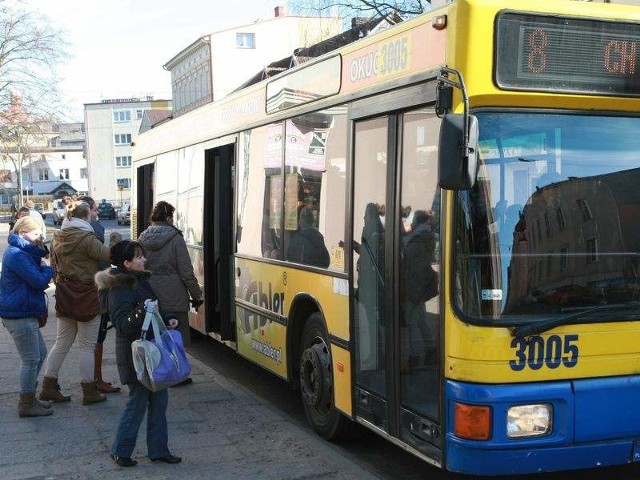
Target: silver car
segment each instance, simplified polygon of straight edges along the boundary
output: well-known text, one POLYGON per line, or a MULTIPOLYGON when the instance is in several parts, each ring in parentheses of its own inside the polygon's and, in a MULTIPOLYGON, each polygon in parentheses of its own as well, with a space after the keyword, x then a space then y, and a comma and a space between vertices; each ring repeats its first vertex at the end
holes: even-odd
POLYGON ((118 225, 130 225, 130 204, 126 203, 120 209, 117 214, 117 219, 118 225))
POLYGON ((54 200, 53 212, 52 213, 53 220, 55 225, 61 225, 65 217, 66 211, 65 207, 61 200, 54 200))

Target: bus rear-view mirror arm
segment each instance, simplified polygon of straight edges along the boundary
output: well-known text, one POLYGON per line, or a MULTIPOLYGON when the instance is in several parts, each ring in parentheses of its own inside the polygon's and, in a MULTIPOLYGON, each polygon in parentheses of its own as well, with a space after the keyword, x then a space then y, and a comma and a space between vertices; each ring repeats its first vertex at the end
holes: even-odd
POLYGON ((477 173, 478 127, 477 118, 469 114, 469 104, 465 86, 461 73, 456 70, 444 67, 438 77, 438 101, 436 105, 436 111, 444 114, 440 132, 439 145, 439 186, 444 189, 451 190, 463 190, 471 188, 475 184, 477 173), (464 109, 462 114, 444 113, 450 109, 451 102, 446 100, 447 96, 441 92, 447 92, 451 87, 459 89, 462 95, 464 109), (452 74, 457 76, 457 82, 449 78, 452 74))

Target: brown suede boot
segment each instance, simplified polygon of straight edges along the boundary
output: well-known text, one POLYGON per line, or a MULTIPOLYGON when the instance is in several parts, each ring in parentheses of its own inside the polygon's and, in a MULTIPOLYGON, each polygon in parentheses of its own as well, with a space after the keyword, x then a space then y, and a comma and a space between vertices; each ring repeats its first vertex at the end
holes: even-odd
POLYGON ((20 418, 26 417, 47 416, 53 413, 53 408, 45 408, 41 403, 37 401, 34 394, 20 394, 20 398, 18 408, 18 413, 20 418))
POLYGON ((63 402, 67 402, 71 400, 71 397, 63 395, 60 390, 60 387, 56 378, 44 376, 43 379, 43 384, 39 399, 43 401, 63 402))
POLYGON ((83 397, 82 404, 87 405, 104 401, 107 399, 106 396, 102 395, 97 389, 96 383, 92 381, 93 382, 81 382, 81 386, 83 391, 83 397))
MULTIPOLYGON (((52 403, 49 401, 44 402, 40 401, 34 394, 35 401, 43 407, 43 408, 50 409, 52 408, 52 403)), ((38 382, 36 382, 35 386, 35 390, 37 393, 38 386, 38 382)))
POLYGON ((103 346, 102 342, 95 345, 94 354, 94 380, 96 384, 98 391, 104 393, 115 393, 120 391, 120 388, 114 386, 109 382, 104 381, 102 377, 102 370, 103 346))

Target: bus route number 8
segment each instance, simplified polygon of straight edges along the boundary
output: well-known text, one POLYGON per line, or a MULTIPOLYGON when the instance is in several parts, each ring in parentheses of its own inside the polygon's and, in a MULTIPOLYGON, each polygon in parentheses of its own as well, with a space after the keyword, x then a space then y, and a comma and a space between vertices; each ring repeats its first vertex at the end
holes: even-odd
POLYGON ((578 335, 564 335, 566 336, 552 335, 545 340, 542 336, 518 337, 514 338, 511 342, 511 348, 515 348, 515 355, 516 359, 509 361, 510 368, 514 371, 521 371, 528 367, 532 370, 538 370, 545 366, 550 369, 557 369, 561 364, 570 369, 578 364, 579 350, 577 345, 578 335))
POLYGON ((537 74, 543 73, 547 67, 547 57, 546 48, 548 45, 548 34, 543 29, 537 28, 528 33, 528 39, 529 49, 527 66, 530 72, 537 74))

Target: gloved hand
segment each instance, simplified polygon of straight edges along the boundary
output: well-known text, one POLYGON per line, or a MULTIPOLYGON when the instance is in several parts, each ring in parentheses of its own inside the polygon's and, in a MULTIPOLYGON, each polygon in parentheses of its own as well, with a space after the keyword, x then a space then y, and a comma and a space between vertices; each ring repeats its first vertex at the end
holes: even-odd
POLYGON ((154 312, 154 313, 158 312, 158 302, 151 299, 146 299, 144 302, 144 306, 146 311, 149 312, 154 312))
POLYGON ((205 302, 201 299, 192 299, 191 302, 191 306, 196 310, 205 302))

